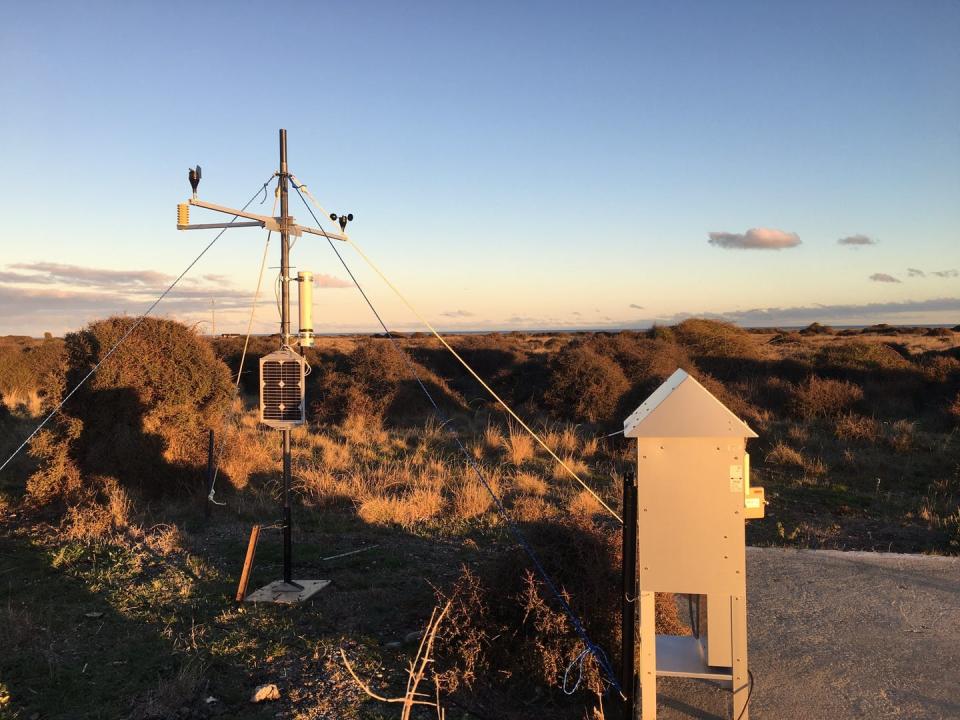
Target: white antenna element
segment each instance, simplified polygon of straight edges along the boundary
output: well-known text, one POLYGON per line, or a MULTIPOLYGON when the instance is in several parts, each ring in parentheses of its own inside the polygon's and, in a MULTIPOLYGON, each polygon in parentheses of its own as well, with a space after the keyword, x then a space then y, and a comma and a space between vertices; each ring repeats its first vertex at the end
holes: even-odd
POLYGON ((298 305, 299 311, 299 342, 301 347, 312 347, 314 343, 312 316, 312 299, 313 273, 309 271, 299 271, 297 277, 299 285, 298 305))

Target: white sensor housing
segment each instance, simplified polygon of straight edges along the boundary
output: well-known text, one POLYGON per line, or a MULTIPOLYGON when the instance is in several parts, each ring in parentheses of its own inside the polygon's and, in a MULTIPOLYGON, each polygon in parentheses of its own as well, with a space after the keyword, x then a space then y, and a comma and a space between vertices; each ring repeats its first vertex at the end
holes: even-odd
POLYGON ((299 341, 301 346, 310 347, 314 345, 314 341, 312 317, 312 299, 313 273, 309 271, 299 271, 297 277, 299 288, 298 304, 299 312, 299 341))

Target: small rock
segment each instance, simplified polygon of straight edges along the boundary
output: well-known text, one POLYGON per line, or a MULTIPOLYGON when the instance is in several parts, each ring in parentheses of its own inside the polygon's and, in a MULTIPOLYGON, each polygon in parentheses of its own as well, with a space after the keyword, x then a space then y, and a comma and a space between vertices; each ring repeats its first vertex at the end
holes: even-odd
POLYGON ((217 698, 213 696, 207 696, 209 697, 205 698, 205 703, 209 705, 218 702, 217 698))
POLYGON ((280 691, 276 684, 265 684, 259 686, 255 689, 250 701, 253 703, 258 703, 266 701, 275 701, 280 699, 280 691))
POLYGON ((85 617, 88 618, 95 619, 100 618, 104 615, 103 614, 102 612, 87 612, 89 613, 85 613, 85 617))
POLYGON ((423 635, 423 631, 421 630, 411 632, 407 633, 404 637, 404 643, 411 643, 416 642, 422 639, 423 635))

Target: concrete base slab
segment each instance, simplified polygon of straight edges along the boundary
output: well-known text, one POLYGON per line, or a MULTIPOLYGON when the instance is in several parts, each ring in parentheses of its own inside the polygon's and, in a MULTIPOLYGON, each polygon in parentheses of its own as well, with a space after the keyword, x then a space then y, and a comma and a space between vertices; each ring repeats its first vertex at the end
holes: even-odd
POLYGON ((295 579, 294 582, 302 588, 287 584, 281 580, 273 582, 249 594, 243 601, 247 602, 269 602, 285 604, 294 604, 306 601, 318 592, 330 584, 331 580, 307 580, 295 579))

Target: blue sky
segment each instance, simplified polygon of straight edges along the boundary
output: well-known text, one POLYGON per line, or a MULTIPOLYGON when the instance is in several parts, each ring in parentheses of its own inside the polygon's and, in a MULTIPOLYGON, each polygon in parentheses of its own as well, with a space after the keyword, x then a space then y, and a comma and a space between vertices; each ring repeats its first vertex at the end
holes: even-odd
MULTIPOLYGON (((356 213, 351 234, 430 318, 450 329, 648 325, 692 315, 719 315, 747 324, 960 322, 960 2, 395 3, 8 3, 0 13, 0 159, 0 208, 5 219, 0 264, 0 333, 62 332, 114 312, 137 313, 192 260, 211 234, 175 231, 175 204, 189 196, 186 167, 202 164, 201 198, 240 206, 277 166, 277 128, 288 128, 292 169, 330 210, 356 213), (864 235, 871 244, 839 244, 864 235), (780 250, 738 245, 791 245, 780 250)), ((209 317, 210 298, 218 301, 218 330, 243 329, 265 239, 259 230, 235 230, 225 235, 158 312, 191 322, 209 317)), ((369 312, 351 288, 318 288, 314 325, 320 332, 374 329, 369 312)), ((392 327, 410 330, 416 321, 349 250, 345 256, 392 327)), ((328 247, 308 237, 293 250, 296 266, 342 279, 346 276, 328 247)), ((267 296, 257 311, 258 332, 277 327, 269 278, 267 296)))

